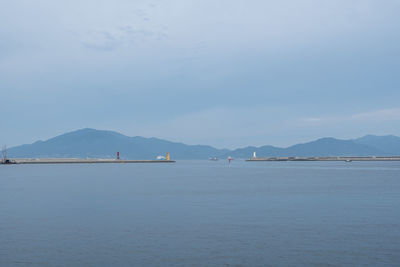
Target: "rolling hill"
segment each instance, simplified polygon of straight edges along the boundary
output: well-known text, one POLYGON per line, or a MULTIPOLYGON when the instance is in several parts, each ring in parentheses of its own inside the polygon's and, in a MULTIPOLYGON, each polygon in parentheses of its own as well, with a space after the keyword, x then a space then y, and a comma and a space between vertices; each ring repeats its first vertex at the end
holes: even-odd
POLYGON ((349 140, 343 140, 332 138, 323 138, 310 142, 295 145, 285 148, 276 147, 267 145, 259 147, 250 146, 233 150, 223 149, 219 149, 205 145, 191 145, 154 138, 146 138, 138 136, 132 137, 126 136, 116 132, 103 130, 98 130, 86 128, 60 135, 45 141, 38 141, 34 143, 13 147, 8 150, 8 156, 11 158, 18 158, 31 157, 35 158, 58 157, 64 158, 68 157, 85 158, 115 158, 117 150, 120 152, 121 158, 126 159, 154 159, 159 155, 165 155, 168 151, 174 159, 205 159, 216 156, 222 158, 230 156, 237 158, 248 158, 252 156, 253 152, 256 152, 258 157, 312 156, 379 156, 400 155, 400 137, 394 136, 376 136, 368 135, 357 139, 349 140))

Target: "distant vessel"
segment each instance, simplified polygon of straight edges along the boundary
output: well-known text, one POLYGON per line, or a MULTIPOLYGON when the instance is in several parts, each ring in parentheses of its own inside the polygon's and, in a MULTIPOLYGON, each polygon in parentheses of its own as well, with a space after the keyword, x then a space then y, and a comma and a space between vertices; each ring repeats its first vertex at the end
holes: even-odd
POLYGON ((210 157, 209 160, 214 161, 218 161, 218 158, 216 157, 210 157))
POLYGON ((164 160, 167 158, 165 157, 160 155, 155 158, 158 160, 164 160))

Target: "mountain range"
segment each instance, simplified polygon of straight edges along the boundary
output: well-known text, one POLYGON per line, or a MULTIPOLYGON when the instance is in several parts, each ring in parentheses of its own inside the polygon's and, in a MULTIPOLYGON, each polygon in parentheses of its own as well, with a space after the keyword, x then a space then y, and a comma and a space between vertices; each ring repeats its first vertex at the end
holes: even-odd
POLYGON ((360 138, 348 140, 343 140, 332 138, 322 138, 311 142, 295 145, 285 148, 276 147, 268 145, 259 147, 250 146, 233 150, 223 149, 218 149, 211 146, 203 145, 191 145, 154 138, 146 138, 138 136, 132 137, 126 136, 116 132, 103 130, 99 130, 86 128, 60 135, 45 141, 38 141, 32 144, 28 144, 14 147, 8 149, 8 157, 13 158, 23 158, 27 157, 38 158, 54 157, 97 158, 115 158, 117 150, 123 159, 154 159, 159 155, 165 155, 168 151, 173 159, 207 159, 210 157, 215 157, 224 158, 230 156, 237 158, 250 158, 255 151, 258 157, 310 156, 391 156, 400 155, 400 137, 391 135, 385 136, 380 136, 368 135, 360 138))

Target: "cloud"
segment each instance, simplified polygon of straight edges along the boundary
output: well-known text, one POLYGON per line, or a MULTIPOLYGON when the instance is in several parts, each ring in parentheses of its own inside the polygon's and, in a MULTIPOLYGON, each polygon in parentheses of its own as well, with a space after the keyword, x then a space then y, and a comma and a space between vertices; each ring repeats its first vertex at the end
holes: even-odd
POLYGON ((101 31, 99 32, 86 32, 85 34, 81 34, 81 42, 83 46, 89 49, 108 51, 111 51, 116 49, 120 43, 120 39, 119 41, 116 37, 114 37, 112 33, 105 31, 101 31))
POLYGON ((385 109, 368 112, 360 113, 355 114, 350 117, 349 120, 354 121, 399 121, 400 119, 400 108, 392 108, 390 109, 385 109))
POLYGON ((348 123, 363 123, 368 122, 370 123, 388 121, 400 121, 400 108, 389 108, 387 109, 383 109, 352 114, 340 116, 313 117, 304 118, 298 119, 298 125, 304 125, 302 126, 313 125, 333 124, 348 123))
POLYGON ((134 121, 137 125, 125 133, 162 137, 192 143, 208 143, 220 146, 235 146, 243 144, 293 143, 299 141, 297 137, 319 136, 352 129, 356 133, 371 132, 372 126, 394 134, 399 133, 398 109, 378 109, 398 105, 400 80, 396 71, 400 68, 399 53, 400 40, 398 33, 400 1, 356 0, 351 1, 291 0, 218 1, 148 0, 82 1, 14 0, 5 2, 0 10, 0 93, 7 98, 2 108, 11 114, 2 118, 4 127, 11 130, 0 132, 0 137, 14 139, 14 143, 25 142, 11 132, 50 136, 67 128, 95 127, 120 129, 134 121), (55 120, 38 122, 36 126, 27 122, 32 110, 40 114, 50 114, 55 120), (15 128, 15 121, 21 122, 20 129, 15 128), (388 127, 381 127, 385 121, 388 127))
POLYGON ((167 32, 159 31, 152 31, 145 28, 135 28, 129 24, 124 26, 119 26, 113 27, 109 29, 103 30, 100 29, 96 30, 77 33, 75 34, 84 47, 90 49, 98 50, 111 51, 116 49, 122 46, 135 46, 143 44, 149 44, 157 42, 165 42, 168 38, 167 32))

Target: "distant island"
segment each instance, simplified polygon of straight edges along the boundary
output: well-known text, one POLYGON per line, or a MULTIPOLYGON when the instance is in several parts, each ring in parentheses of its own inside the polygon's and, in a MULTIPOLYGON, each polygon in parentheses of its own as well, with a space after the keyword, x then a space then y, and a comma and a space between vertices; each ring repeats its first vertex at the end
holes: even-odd
POLYGON ((259 157, 310 157, 333 156, 400 156, 400 137, 391 135, 383 136, 368 135, 360 138, 349 140, 343 140, 332 138, 323 138, 310 142, 291 146, 286 148, 282 148, 268 145, 259 147, 250 146, 233 150, 219 149, 205 145, 191 145, 154 138, 146 138, 137 136, 133 137, 126 136, 114 131, 99 130, 87 128, 63 134, 45 141, 38 141, 34 143, 8 148, 8 158, 115 158, 118 151, 123 159, 154 159, 158 156, 170 152, 172 159, 207 159, 211 157, 226 158, 230 156, 236 158, 250 158, 255 151, 259 157))

